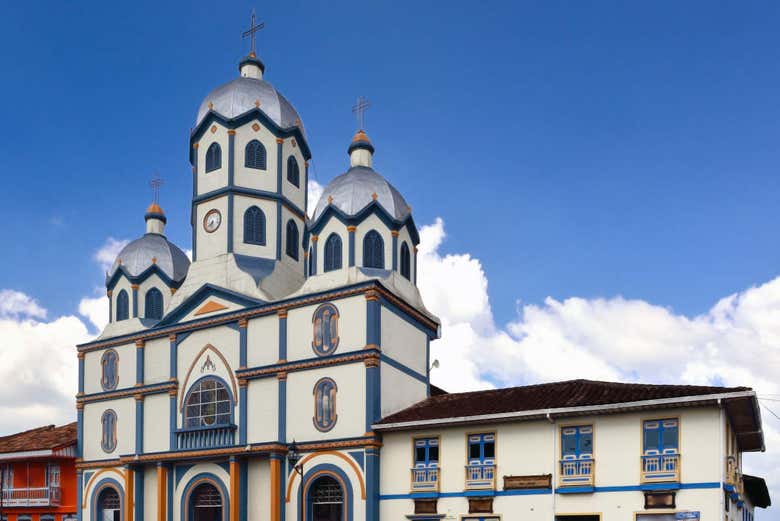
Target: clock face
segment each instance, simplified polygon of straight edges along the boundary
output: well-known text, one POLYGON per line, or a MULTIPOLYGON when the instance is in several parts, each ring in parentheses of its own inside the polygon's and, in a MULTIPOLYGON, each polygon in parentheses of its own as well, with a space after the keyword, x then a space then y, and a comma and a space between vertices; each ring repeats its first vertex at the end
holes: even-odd
POLYGON ((208 233, 212 233, 216 231, 219 227, 221 223, 221 213, 216 209, 212 209, 205 215, 203 223, 204 228, 208 233))

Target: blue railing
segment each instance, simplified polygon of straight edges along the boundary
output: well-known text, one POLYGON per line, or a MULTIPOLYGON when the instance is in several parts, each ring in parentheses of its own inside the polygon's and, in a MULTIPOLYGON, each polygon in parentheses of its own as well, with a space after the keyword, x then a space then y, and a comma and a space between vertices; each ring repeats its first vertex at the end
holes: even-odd
POLYGON ((197 449, 227 447, 235 445, 235 436, 236 426, 231 424, 211 427, 205 427, 186 429, 177 431, 177 449, 197 449))
POLYGON ((642 481, 646 482, 651 481, 680 481, 680 460, 681 456, 678 454, 657 454, 655 455, 646 455, 642 456, 642 481))
POLYGON ((489 465, 482 464, 478 465, 466 465, 466 489, 495 489, 495 465, 489 465))
POLYGON ((412 491, 438 491, 439 475, 439 468, 411 468, 412 491))
POLYGON ((584 460, 560 460, 560 480, 561 484, 570 486, 577 485, 592 485, 594 472, 595 460, 590 459, 584 460))

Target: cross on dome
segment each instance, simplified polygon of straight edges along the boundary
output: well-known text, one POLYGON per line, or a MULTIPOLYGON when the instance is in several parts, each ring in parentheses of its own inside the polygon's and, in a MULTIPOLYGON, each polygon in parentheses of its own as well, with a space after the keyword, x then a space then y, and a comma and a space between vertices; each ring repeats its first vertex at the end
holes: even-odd
POLYGON ((359 96, 356 103, 352 108, 352 112, 356 117, 358 125, 358 130, 363 130, 365 127, 365 112, 371 105, 369 101, 363 96, 359 96))
POLYGON ((250 51, 249 55, 253 57, 256 56, 256 48, 255 44, 256 40, 256 33, 264 28, 264 22, 257 24, 255 23, 256 19, 255 11, 253 8, 251 16, 250 28, 242 33, 242 38, 244 39, 250 36, 250 51))
POLYGON ((152 188, 154 196, 153 201, 154 205, 159 203, 159 195, 160 189, 164 184, 164 180, 160 177, 158 173, 155 173, 154 177, 150 180, 149 185, 152 188))

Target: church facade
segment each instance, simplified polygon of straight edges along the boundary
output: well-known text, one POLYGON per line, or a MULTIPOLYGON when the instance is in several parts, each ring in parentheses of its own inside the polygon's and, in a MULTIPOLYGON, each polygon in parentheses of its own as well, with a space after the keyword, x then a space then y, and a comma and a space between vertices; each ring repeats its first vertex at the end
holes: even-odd
POLYGON ((312 155, 301 119, 290 102, 264 79, 265 65, 252 53, 240 62, 238 77, 212 91, 202 102, 190 137, 192 260, 165 237, 166 215, 156 202, 145 211, 146 233, 121 251, 106 278, 111 320, 97 340, 78 346, 78 521, 308 521, 579 519, 673 519, 678 510, 701 512, 704 519, 723 519, 727 497, 733 504, 729 521, 753 508, 739 472, 740 452, 764 448, 755 393, 746 388, 696 388, 579 382, 560 387, 503 389, 504 394, 474 393, 449 395, 430 385, 430 342, 440 336, 440 321, 425 308, 416 285, 418 233, 406 199, 373 168, 374 145, 361 129, 348 146, 349 168, 329 183, 312 213, 307 207, 308 163, 312 155))

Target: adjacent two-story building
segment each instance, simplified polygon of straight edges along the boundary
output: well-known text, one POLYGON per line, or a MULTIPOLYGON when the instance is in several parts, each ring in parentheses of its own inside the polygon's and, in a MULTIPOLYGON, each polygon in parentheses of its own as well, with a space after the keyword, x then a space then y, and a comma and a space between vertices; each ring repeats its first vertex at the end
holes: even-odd
POLYGON ((11 435, 0 437, 0 513, 3 521, 75 521, 77 512, 76 478, 75 462, 77 454, 77 429, 76 422, 59 427, 51 425, 11 435))
POLYGON ((145 212, 146 233, 121 251, 105 279, 111 320, 98 339, 79 346, 78 436, 80 457, 77 476, 79 521, 369 521, 407 519, 565 519, 583 513, 609 521, 653 513, 700 512, 703 519, 722 519, 727 493, 738 510, 744 496, 739 453, 764 447, 759 413, 750 389, 689 388, 576 382, 463 395, 442 393, 430 385, 430 342, 439 337, 440 322, 424 305, 417 287, 417 230, 407 200, 373 167, 374 145, 361 128, 348 146, 349 168, 328 184, 312 213, 307 207, 309 146, 302 120, 290 102, 264 79, 265 67, 253 52, 239 63, 239 76, 206 95, 190 132, 192 261, 164 235, 167 217, 156 201, 145 212))

